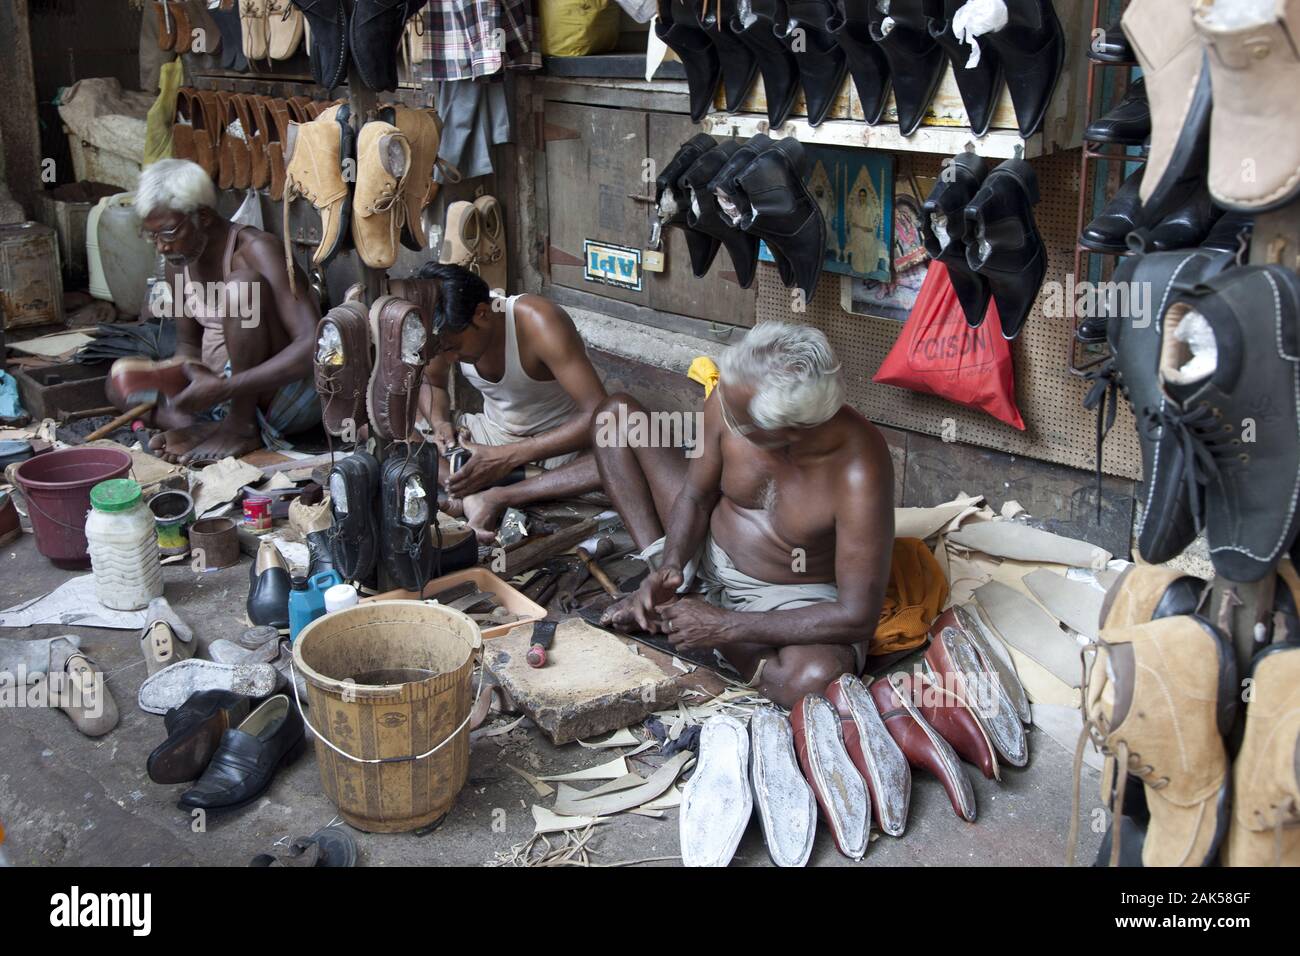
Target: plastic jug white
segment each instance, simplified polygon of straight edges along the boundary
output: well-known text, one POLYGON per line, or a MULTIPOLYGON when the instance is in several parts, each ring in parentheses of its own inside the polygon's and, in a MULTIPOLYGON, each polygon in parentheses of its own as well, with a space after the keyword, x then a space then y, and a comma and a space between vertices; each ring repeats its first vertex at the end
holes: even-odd
POLYGON ((106 607, 118 610, 134 610, 146 607, 151 600, 163 594, 163 582, 154 516, 144 502, 140 486, 134 480, 122 478, 99 482, 91 491, 92 509, 88 512, 85 531, 94 574, 97 599, 106 607))

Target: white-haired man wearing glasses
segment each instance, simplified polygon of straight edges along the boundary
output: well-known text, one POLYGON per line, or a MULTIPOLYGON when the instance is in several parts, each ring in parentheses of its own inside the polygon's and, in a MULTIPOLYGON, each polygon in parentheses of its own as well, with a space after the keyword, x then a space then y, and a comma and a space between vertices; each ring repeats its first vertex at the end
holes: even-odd
MULTIPOLYGON (((166 430, 150 443, 159 456, 172 461, 238 456, 259 447, 288 448, 287 437, 317 425, 322 417, 313 379, 312 352, 320 309, 300 268, 293 288, 280 242, 268 232, 228 221, 216 212, 216 191, 208 174, 194 162, 162 159, 143 170, 134 197, 143 235, 166 261, 166 284, 173 294, 169 312, 176 320, 176 356, 192 360, 184 365, 188 387, 153 411, 153 424, 166 430)), ((157 310, 157 300, 146 304, 142 318, 150 319, 157 310)), ((126 404, 122 396, 109 395, 118 404, 126 404)))
MULTIPOLYGON (((594 442, 602 482, 633 537, 654 567, 635 594, 608 609, 603 623, 664 634, 678 648, 711 650, 768 698, 788 708, 808 693, 821 693, 840 673, 860 673, 878 620, 888 578, 893 540, 892 463, 884 438, 874 426, 845 403, 839 365, 823 333, 809 327, 776 322, 759 324, 721 357, 719 383, 704 404, 702 444, 688 460, 678 448, 638 447, 630 428, 618 441, 594 442)), ((646 411, 626 394, 610 397, 601 409, 629 422, 646 411)))

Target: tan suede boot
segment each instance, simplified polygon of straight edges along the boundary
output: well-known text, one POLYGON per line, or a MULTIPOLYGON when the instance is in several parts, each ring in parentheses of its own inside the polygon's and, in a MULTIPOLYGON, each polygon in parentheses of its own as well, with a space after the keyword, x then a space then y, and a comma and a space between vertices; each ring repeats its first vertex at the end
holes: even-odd
POLYGON ((1193 22, 1206 49, 1214 103, 1211 117, 1208 184, 1213 199, 1224 208, 1245 212, 1261 212, 1285 206, 1300 192, 1300 135, 1295 128, 1295 95, 1300 83, 1300 0, 1273 0, 1273 15, 1261 22, 1241 10, 1243 4, 1219 0, 1195 0, 1193 22))
POLYGON ((1164 566, 1142 565, 1131 565, 1120 575, 1107 592, 1100 611, 1099 629, 1103 629, 1141 624, 1156 618, 1194 613, 1205 582, 1184 572, 1164 566))
POLYGON ((507 278, 507 251, 504 216, 499 202, 495 197, 484 195, 475 200, 474 204, 479 213, 481 227, 478 253, 481 276, 493 292, 505 293, 507 278))
POLYGON ((402 193, 402 202, 405 207, 404 224, 401 237, 403 244, 415 251, 421 251, 428 247, 426 231, 423 225, 423 212, 432 204, 440 186, 433 178, 441 137, 441 123, 435 110, 415 109, 397 105, 380 111, 380 118, 396 127, 408 140, 411 154, 410 173, 402 193))
POLYGON ((309 199, 321 217, 321 240, 312 258, 313 264, 323 265, 339 250, 350 229, 351 205, 349 201, 349 186, 344 174, 344 164, 353 157, 353 134, 349 123, 350 111, 347 105, 337 105, 326 110, 310 122, 289 124, 284 149, 286 165, 283 209, 287 264, 293 277, 289 240, 289 205, 296 196, 309 199))
MULTIPOLYGON (((1102 784, 1103 798, 1112 792, 1107 777, 1118 771, 1112 807, 1117 825, 1129 773, 1139 778, 1144 786, 1150 820, 1141 855, 1144 866, 1205 866, 1213 859, 1228 827, 1228 760, 1223 738, 1233 724, 1238 693, 1234 652, 1219 632, 1201 618, 1184 614, 1104 631, 1086 675, 1083 691, 1084 728, 1076 751, 1075 774, 1079 778, 1084 747, 1090 738, 1108 758, 1102 784)), ((1068 844, 1071 863, 1078 832, 1078 791, 1068 844)), ((1112 827, 1111 866, 1120 860, 1119 825, 1112 827)))
POLYGON ((1244 739, 1234 764, 1233 815, 1222 857, 1226 866, 1300 866, 1300 645, 1275 645, 1257 656, 1252 672, 1253 684, 1247 710, 1244 739))
POLYGON ((362 127, 358 140, 357 155, 357 179, 353 202, 352 232, 354 245, 363 262, 371 268, 384 269, 392 267, 396 261, 402 226, 405 220, 406 208, 403 202, 403 192, 412 164, 412 150, 407 138, 396 126, 380 121, 372 121, 362 127))
POLYGON ((458 265, 476 273, 480 272, 479 254, 482 230, 481 214, 472 202, 458 201, 448 207, 442 249, 439 262, 458 265))

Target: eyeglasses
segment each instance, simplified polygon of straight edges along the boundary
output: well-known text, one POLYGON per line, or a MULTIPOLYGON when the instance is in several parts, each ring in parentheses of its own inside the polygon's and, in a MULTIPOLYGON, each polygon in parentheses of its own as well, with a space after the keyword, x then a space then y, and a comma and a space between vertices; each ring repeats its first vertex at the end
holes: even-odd
POLYGON ((725 401, 720 387, 718 391, 720 408, 723 420, 729 430, 739 437, 746 438, 752 433, 761 430, 757 424, 742 426, 735 421, 725 401))
POLYGON ((139 233, 142 239, 155 245, 159 242, 168 243, 175 242, 189 226, 193 225, 197 227, 197 216, 189 215, 181 223, 170 229, 155 232, 141 227, 139 233))

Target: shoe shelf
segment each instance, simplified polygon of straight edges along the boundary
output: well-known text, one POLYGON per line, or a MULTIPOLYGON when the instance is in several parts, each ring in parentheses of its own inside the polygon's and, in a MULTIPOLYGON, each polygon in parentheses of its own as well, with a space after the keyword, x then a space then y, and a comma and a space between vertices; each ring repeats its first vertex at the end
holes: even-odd
MULTIPOLYGON (((345 84, 330 92, 316 84, 309 75, 288 73, 250 73, 214 70, 192 74, 191 81, 194 88, 246 94, 259 94, 280 98, 303 96, 316 100, 352 100, 349 87, 345 84)), ((429 96, 421 85, 404 84, 396 91, 376 94, 365 91, 383 104, 399 104, 414 107, 428 106, 429 96)))

